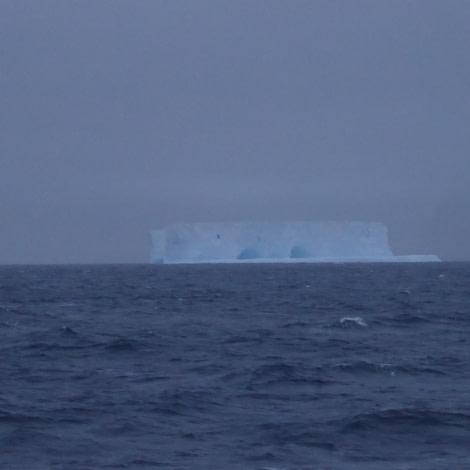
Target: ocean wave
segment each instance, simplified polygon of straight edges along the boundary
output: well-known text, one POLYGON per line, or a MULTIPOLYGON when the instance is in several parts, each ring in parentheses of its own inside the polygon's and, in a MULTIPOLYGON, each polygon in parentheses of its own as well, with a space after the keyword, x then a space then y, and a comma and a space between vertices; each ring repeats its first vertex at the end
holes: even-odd
POLYGON ((414 429, 423 427, 429 432, 429 428, 456 427, 468 434, 470 440, 470 415, 464 413, 450 412, 426 409, 406 408, 393 408, 374 412, 357 414, 352 417, 340 420, 335 423, 340 426, 342 432, 351 433, 355 433, 361 430, 376 430, 385 427, 390 431, 393 427, 400 428, 411 426, 414 429))

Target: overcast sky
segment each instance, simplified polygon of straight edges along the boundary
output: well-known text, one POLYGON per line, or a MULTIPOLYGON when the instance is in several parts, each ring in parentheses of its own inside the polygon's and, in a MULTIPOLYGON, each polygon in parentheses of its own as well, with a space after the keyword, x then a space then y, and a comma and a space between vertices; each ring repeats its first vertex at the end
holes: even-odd
POLYGON ((180 221, 287 220, 367 220, 387 223, 391 246, 396 254, 435 253, 446 259, 470 259, 470 2, 465 0, 357 1, 132 0, 0 0, 0 263, 147 262, 150 230, 180 221))

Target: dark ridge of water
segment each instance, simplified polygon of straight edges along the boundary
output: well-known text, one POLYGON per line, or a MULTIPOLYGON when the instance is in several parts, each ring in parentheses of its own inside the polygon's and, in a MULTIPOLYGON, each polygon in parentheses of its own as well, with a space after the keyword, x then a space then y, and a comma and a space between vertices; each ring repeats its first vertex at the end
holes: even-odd
POLYGON ((0 267, 0 353, 0 468, 11 469, 278 469, 433 469, 470 468, 470 394, 469 390, 470 263, 417 264, 219 265, 10 266, 0 267))

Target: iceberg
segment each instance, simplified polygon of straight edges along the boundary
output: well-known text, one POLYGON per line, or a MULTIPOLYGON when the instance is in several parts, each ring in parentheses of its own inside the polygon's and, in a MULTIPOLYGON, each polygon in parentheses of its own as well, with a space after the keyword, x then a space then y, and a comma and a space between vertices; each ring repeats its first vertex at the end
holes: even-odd
POLYGON ((152 241, 150 262, 167 264, 182 263, 200 263, 279 262, 409 262, 440 261, 436 255, 422 255, 394 256, 388 244, 387 228, 383 223, 377 222, 307 221, 293 221, 289 222, 241 222, 209 223, 189 223, 172 225, 162 229, 152 231, 151 235, 152 241))

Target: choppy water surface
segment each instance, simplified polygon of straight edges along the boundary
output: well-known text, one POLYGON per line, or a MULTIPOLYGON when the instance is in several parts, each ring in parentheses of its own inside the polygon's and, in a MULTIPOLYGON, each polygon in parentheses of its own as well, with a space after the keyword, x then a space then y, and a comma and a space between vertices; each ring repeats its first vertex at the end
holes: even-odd
POLYGON ((120 266, 17 266, 0 268, 0 469, 286 469, 443 469, 470 468, 470 264, 431 264, 120 266))

